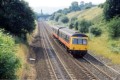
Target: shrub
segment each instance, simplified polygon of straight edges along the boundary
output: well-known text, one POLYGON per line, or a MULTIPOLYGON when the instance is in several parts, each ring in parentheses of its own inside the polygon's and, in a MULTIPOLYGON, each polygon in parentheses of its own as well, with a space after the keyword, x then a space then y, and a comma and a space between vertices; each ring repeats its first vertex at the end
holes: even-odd
POLYGON ((56 13, 55 15, 55 19, 54 17, 55 21, 57 21, 58 22, 60 17, 63 16, 59 13, 56 13))
POLYGON ((75 26, 75 30, 79 30, 78 29, 79 22, 77 21, 76 20, 74 24, 75 26))
POLYGON ((15 42, 12 37, 9 36, 2 33, 4 32, 0 31, 0 79, 16 79, 17 77, 15 73, 16 73, 16 71, 20 66, 20 60, 15 56, 16 50, 15 51, 16 46, 14 42, 15 42))
POLYGON ((72 17, 71 20, 71 22, 74 22, 78 19, 76 17, 72 17))
POLYGON ((60 21, 63 23, 68 23, 69 21, 68 17, 66 16, 61 16, 60 21))
POLYGON ((91 22, 83 19, 84 20, 80 21, 79 27, 79 31, 83 33, 88 33, 89 31, 89 27, 93 24, 91 22))
POLYGON ((108 27, 109 29, 109 36, 112 38, 120 38, 120 18, 113 18, 109 23, 108 27))
POLYGON ((92 7, 87 6, 89 7, 84 8, 86 9, 90 9, 92 7))
POLYGON ((98 7, 103 8, 104 8, 104 3, 100 4, 99 3, 98 7))
POLYGON ((96 36, 100 36, 102 32, 102 30, 96 27, 92 27, 90 32, 94 35, 96 36))
POLYGON ((74 27, 74 23, 71 22, 69 25, 69 29, 75 28, 74 27))

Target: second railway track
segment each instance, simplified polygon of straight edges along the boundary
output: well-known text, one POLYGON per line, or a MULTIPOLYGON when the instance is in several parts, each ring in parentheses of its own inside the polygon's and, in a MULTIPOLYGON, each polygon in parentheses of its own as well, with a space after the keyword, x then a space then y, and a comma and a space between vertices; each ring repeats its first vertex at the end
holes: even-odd
POLYGON ((49 62, 51 66, 52 70, 49 70, 51 74, 52 79, 51 77, 52 80, 54 79, 56 80, 60 79, 65 80, 76 80, 76 79, 73 74, 68 71, 68 68, 67 70, 65 66, 67 65, 64 65, 64 64, 60 58, 54 53, 57 53, 53 50, 52 49, 52 48, 46 36, 46 34, 44 34, 44 30, 45 29, 41 28, 42 32, 42 37, 44 35, 43 45, 45 50, 45 54, 46 56, 49 60, 49 62))
MULTIPOLYGON (((77 64, 80 64, 81 63, 83 66, 90 70, 88 70, 97 77, 97 79, 99 79, 99 80, 115 80, 116 77, 115 75, 118 75, 118 74, 111 74, 108 67, 105 68, 108 68, 108 69, 105 70, 98 67, 96 65, 92 64, 92 62, 89 61, 89 59, 87 60, 84 58, 84 59, 81 59, 82 61, 79 60, 78 58, 77 61, 78 63, 77 64), (89 65, 87 66, 87 65, 89 65), (83 62, 82 62, 83 61, 83 62), (87 64, 86 63, 87 63, 87 64)), ((49 25, 47 25, 44 23, 45 28, 45 26, 48 33, 49 34, 50 40, 52 40, 51 38, 53 37, 50 37, 51 35, 50 35, 52 31, 51 31, 52 29, 49 27, 49 25)), ((66 54, 65 49, 63 49, 63 47, 60 46, 59 44, 56 42, 56 40, 54 40, 54 42, 53 41, 50 41, 53 42, 54 45, 56 43, 58 47, 59 46, 59 48, 61 48, 61 50, 63 50, 64 55, 67 55, 70 56, 69 54, 66 54), (55 43, 54 42, 55 42, 55 43)), ((76 59, 74 60, 75 61, 76 59)), ((115 73, 113 72, 113 73, 115 73)), ((55 46, 56 47, 56 46, 55 46)), ((102 66, 101 66, 102 67, 102 66)), ((113 71, 113 70, 112 71, 113 71)))
MULTIPOLYGON (((59 53, 59 55, 62 58, 62 60, 64 60, 65 64, 67 65, 68 69, 70 69, 74 74, 77 80, 79 79, 79 80, 100 80, 97 77, 94 76, 94 74, 90 73, 87 69, 83 67, 82 65, 80 65, 66 55, 66 53, 65 53, 61 50, 61 48, 60 48, 56 50, 59 53), (62 54, 60 55, 60 54, 62 54)), ((47 35, 49 39, 52 39, 47 35)), ((51 41, 51 40, 48 40, 51 41)), ((44 26, 45 27, 45 25, 44 26)), ((52 43, 52 44, 54 44, 52 43)), ((46 29, 45 30, 46 30, 46 29)), ((45 31, 46 32, 46 31, 45 31)), ((57 47, 57 46, 56 46, 57 47)))

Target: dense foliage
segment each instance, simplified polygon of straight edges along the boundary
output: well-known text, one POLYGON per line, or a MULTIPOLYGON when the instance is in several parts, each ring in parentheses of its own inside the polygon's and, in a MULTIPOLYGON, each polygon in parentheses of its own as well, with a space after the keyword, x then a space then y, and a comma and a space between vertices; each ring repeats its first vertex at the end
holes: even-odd
POLYGON ((100 28, 96 27, 92 27, 90 31, 93 35, 98 36, 100 36, 102 32, 102 30, 100 28))
POLYGON ((60 18, 62 15, 63 14, 58 13, 56 15, 55 13, 54 20, 58 22, 60 18))
POLYGON ((118 38, 119 37, 120 39, 120 18, 113 18, 109 23, 108 28, 109 26, 109 36, 114 39, 114 38, 118 38))
POLYGON ((3 34, 2 30, 1 32, 0 30, 0 79, 10 79, 8 80, 12 79, 16 79, 17 78, 16 74, 15 74, 17 69, 20 67, 20 63, 19 59, 15 56, 16 50, 15 51, 16 47, 16 46, 14 42, 15 42, 11 36, 3 34))
POLYGON ((80 10, 80 8, 78 4, 78 2, 74 1, 73 3, 72 1, 70 8, 69 7, 70 11, 76 11, 80 10))
POLYGON ((75 28, 75 30, 78 30, 79 24, 80 23, 76 20, 74 24, 75 28))
POLYGON ((69 25, 69 29, 75 28, 74 27, 74 23, 70 23, 69 25))
POLYGON ((34 14, 30 7, 29 7, 27 3, 22 0, 0 0, 0 27, 6 29, 4 30, 8 31, 14 35, 25 38, 26 34, 27 33, 28 33, 32 32, 35 27, 34 18, 34 14))
POLYGON ((119 19, 120 15, 120 1, 118 0, 106 0, 106 2, 104 6, 104 16, 106 20, 107 20, 109 25, 108 26, 109 32, 109 36, 112 38, 116 38, 120 37, 120 17, 119 19))
POLYGON ((80 21, 79 27, 79 31, 83 33, 88 33, 89 31, 89 27, 93 24, 91 22, 84 19, 80 21))
POLYGON ((69 18, 66 16, 61 16, 60 19, 61 22, 64 23, 68 23, 69 22, 69 18))
POLYGON ((112 18, 116 16, 120 16, 120 0, 106 0, 106 2, 104 8, 104 15, 106 20, 110 20, 112 18))
POLYGON ((54 16, 56 16, 54 15, 58 13, 65 14, 65 15, 71 12, 78 11, 90 8, 95 6, 95 5, 91 3, 93 2, 86 3, 83 1, 82 0, 79 5, 79 2, 75 1, 73 2, 72 2, 70 6, 69 7, 69 8, 60 9, 54 13, 52 14, 51 19, 52 21, 53 19, 54 16))

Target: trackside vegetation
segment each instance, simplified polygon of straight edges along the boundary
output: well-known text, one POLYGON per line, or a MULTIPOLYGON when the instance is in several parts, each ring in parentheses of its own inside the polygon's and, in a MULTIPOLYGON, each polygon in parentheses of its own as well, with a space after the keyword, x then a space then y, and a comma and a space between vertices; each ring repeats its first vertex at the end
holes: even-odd
POLYGON ((35 28, 35 24, 34 20, 35 18, 34 14, 32 10, 25 1, 21 0, 0 0, 0 28, 4 28, 4 30, 5 30, 11 34, 15 36, 16 36, 26 39, 26 35, 27 33, 31 33, 35 28))
POLYGON ((27 3, 23 0, 0 0, 0 80, 7 80, 5 79, 11 80, 22 79, 25 66, 27 60, 26 58, 26 54, 27 56, 29 49, 28 51, 27 45, 28 47, 27 39, 27 35, 33 32, 35 28, 35 17, 34 13, 27 3), (21 45, 22 43, 22 47, 21 45), (24 47, 25 45, 25 49, 24 47), (27 51, 24 51, 25 50, 27 51))
POLYGON ((16 55, 17 49, 16 50, 17 46, 15 43, 15 40, 12 38, 13 37, 7 34, 4 34, 3 31, 0 30, 0 79, 17 79, 16 72, 16 71, 21 67, 20 60, 16 55))

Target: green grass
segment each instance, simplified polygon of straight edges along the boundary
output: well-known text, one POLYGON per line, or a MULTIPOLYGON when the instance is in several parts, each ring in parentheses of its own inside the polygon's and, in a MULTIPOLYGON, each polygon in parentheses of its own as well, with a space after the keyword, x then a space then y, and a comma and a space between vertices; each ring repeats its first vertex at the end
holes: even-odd
POLYGON ((88 20, 92 20, 96 17, 102 14, 102 9, 97 7, 92 7, 94 8, 88 9, 81 11, 72 12, 66 15, 71 19, 73 17, 77 17, 78 19, 79 20, 84 19, 88 20))

